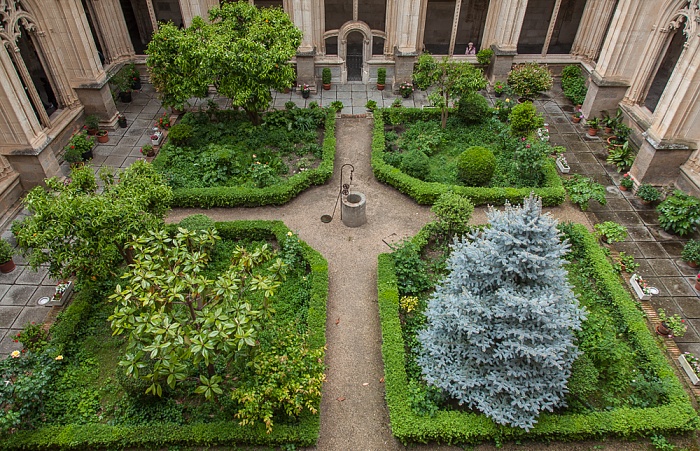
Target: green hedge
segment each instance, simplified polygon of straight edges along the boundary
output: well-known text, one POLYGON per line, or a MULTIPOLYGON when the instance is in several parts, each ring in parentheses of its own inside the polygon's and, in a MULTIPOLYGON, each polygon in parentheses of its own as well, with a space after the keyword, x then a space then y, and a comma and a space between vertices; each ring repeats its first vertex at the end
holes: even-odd
POLYGON ((245 206, 249 207, 267 205, 281 205, 289 201, 306 189, 313 185, 322 185, 332 176, 335 153, 336 140, 335 135, 335 112, 329 110, 326 119, 323 146, 323 156, 321 164, 316 168, 305 171, 293 176, 283 183, 264 188, 226 187, 194 188, 184 188, 174 190, 173 207, 196 207, 201 208, 245 206))
POLYGON ((411 197, 420 204, 432 205, 443 192, 452 191, 469 198, 474 205, 503 205, 507 201, 513 204, 519 203, 532 192, 541 197, 543 206, 556 206, 564 202, 566 195, 561 179, 558 174, 553 160, 549 159, 547 164, 544 168, 544 182, 542 188, 478 187, 468 187, 457 185, 449 185, 433 182, 425 182, 405 174, 399 169, 388 164, 384 160, 385 139, 384 132, 384 115, 386 115, 389 123, 396 124, 402 122, 414 120, 424 120, 439 117, 440 111, 400 108, 402 109, 384 109, 374 113, 375 123, 372 142, 372 153, 371 162, 374 174, 377 179, 395 188, 401 192, 411 197))
MULTIPOLYGON (((169 445, 192 446, 200 447, 237 444, 270 446, 275 445, 295 444, 299 446, 313 446, 318 438, 320 423, 319 416, 306 413, 294 424, 275 423, 271 433, 267 434, 264 425, 240 426, 234 419, 230 421, 187 425, 163 423, 129 427, 98 424, 80 425, 50 426, 31 431, 20 431, 0 440, 0 450, 35 450, 52 449, 79 450, 103 448, 127 448, 156 449, 169 445)), ((326 303, 328 295, 328 265, 323 256, 301 240, 303 255, 310 267, 311 289, 307 319, 310 336, 309 345, 314 348, 325 348, 326 303)), ((222 238, 276 239, 280 242, 290 230, 280 221, 238 221, 234 222, 216 222, 216 228, 222 238)), ((73 301, 60 316, 61 320, 51 328, 53 344, 65 343, 72 339, 78 324, 89 314, 94 292, 86 288, 76 295, 73 301)))
MULTIPOLYGON (((385 369, 386 396, 393 434, 404 443, 414 442, 475 443, 492 440, 502 441, 533 440, 582 440, 613 436, 626 438, 650 434, 687 432, 698 428, 698 418, 684 390, 648 328, 643 315, 624 287, 592 235, 581 225, 575 225, 585 236, 586 263, 594 270, 597 287, 610 298, 628 327, 630 340, 635 346, 640 358, 648 360, 655 373, 669 389, 669 403, 653 408, 623 408, 586 414, 557 415, 548 413, 540 415, 537 425, 528 433, 521 429, 497 425, 484 415, 453 411, 440 411, 434 417, 420 416, 414 413, 410 407, 408 397, 408 382, 404 364, 405 355, 398 310, 398 288, 391 254, 380 254, 378 262, 378 298, 382 331, 382 351, 385 369)), ((424 233, 416 236, 418 245, 426 243, 424 233)))

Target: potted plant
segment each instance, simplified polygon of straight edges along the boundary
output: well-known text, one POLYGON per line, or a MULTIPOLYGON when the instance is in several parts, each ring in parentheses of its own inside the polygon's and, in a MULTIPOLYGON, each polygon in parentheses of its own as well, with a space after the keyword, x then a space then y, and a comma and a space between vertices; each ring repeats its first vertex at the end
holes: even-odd
POLYGON ((109 140, 108 131, 106 130, 99 130, 96 135, 98 143, 107 143, 109 140))
POLYGON ((299 89, 301 93, 303 98, 309 98, 311 90, 311 89, 310 85, 304 83, 299 85, 299 89))
POLYGON ((625 173, 622 177, 620 181, 620 188, 622 191, 626 191, 632 189, 634 186, 634 181, 629 173, 625 173))
POLYGON ((386 68, 380 67, 382 68, 378 68, 377 73, 377 90, 381 91, 385 89, 386 77, 386 68))
POLYGON ((56 285, 54 294, 52 298, 53 301, 62 302, 66 300, 71 294, 73 285, 71 281, 62 281, 56 285))
POLYGON ((130 63, 125 66, 129 72, 132 83, 131 88, 134 90, 140 90, 142 87, 140 73, 136 68, 135 63, 130 63))
POLYGON ((392 108, 399 108, 403 107, 403 102, 402 104, 401 98, 395 98, 391 105, 392 108))
POLYGON ((692 239, 685 244, 683 249, 681 255, 682 260, 686 262, 689 266, 693 268, 697 268, 700 263, 700 241, 692 239))
POLYGON ((583 116, 582 112, 578 111, 575 111, 572 116, 572 120, 574 123, 578 123, 582 120, 583 116))
POLYGON ((156 128, 150 137, 151 141, 151 145, 155 146, 159 145, 161 141, 163 138, 163 132, 160 130, 156 128))
POLYGON ((696 277, 695 288, 696 290, 700 290, 700 274, 697 274, 696 277))
POLYGON ((511 89, 518 95, 525 100, 532 100, 541 93, 551 88, 553 84, 553 78, 551 73, 546 66, 541 66, 535 63, 519 64, 509 72, 507 82, 511 89))
POLYGON ((127 126, 127 120, 125 116, 126 115, 120 114, 118 116, 118 125, 122 128, 126 128, 127 126))
POLYGON ((322 69, 322 85, 324 90, 330 90, 331 86, 331 72, 330 68, 327 67, 322 69))
POLYGON ((596 235, 600 237, 603 242, 610 244, 616 242, 620 242, 624 240, 627 235, 627 230, 624 226, 612 221, 607 221, 595 225, 594 228, 596 235))
POLYGON ((505 90, 506 90, 506 86, 503 82, 499 81, 496 81, 494 85, 494 93, 496 97, 501 97, 505 90))
POLYGON ((412 83, 408 82, 403 82, 399 87, 399 92, 403 98, 408 98, 414 91, 414 87, 412 83))
POLYGON ((97 115, 91 114, 93 115, 88 115, 85 120, 85 124, 87 131, 88 135, 96 135, 99 129, 99 118, 97 115))
POLYGON ((92 151, 94 144, 93 139, 83 131, 81 131, 73 135, 66 146, 64 148, 64 160, 72 164, 93 158, 92 151))
POLYGON ((537 129, 537 134, 540 140, 544 142, 548 142, 550 139, 550 134, 549 130, 548 125, 546 122, 542 127, 537 129))
POLYGON ((633 152, 629 145, 629 142, 625 142, 622 146, 608 146, 608 155, 606 162, 617 167, 617 171, 621 172, 630 168, 632 165, 636 156, 633 152))
POLYGON ((593 117, 595 118, 591 118, 586 121, 586 125, 588 126, 588 135, 591 136, 596 136, 599 128, 600 127, 599 120, 600 119, 593 117))
POLYGON ((373 112, 377 107, 377 102, 373 100, 368 100, 365 106, 368 111, 373 112))
POLYGON ((563 173, 569 173, 570 171, 570 167, 564 155, 563 154, 559 154, 556 159, 556 165, 559 170, 563 173))
POLYGON ((685 352, 678 357, 679 362, 691 381, 692 385, 696 385, 700 384, 700 359, 699 359, 691 353, 685 352))
POLYGON ((488 48, 484 48, 484 49, 479 50, 476 54, 477 61, 479 65, 487 66, 489 65, 493 57, 494 53, 492 49, 488 48))
POLYGON ((612 132, 612 136, 607 138, 607 142, 609 146, 621 146, 627 142, 632 130, 631 128, 620 122, 616 122, 613 128, 612 132))
POLYGON ((700 200, 679 190, 675 190, 672 195, 668 197, 658 205, 657 210, 659 214, 659 222, 663 230, 683 236, 693 232, 700 221, 700 200))
POLYGON ((164 113, 158 120, 158 122, 154 125, 162 129, 167 129, 170 127, 171 123, 170 124, 170 119, 167 113, 164 113))
POLYGON ((143 155, 147 157, 151 157, 155 156, 155 151, 153 145, 149 144, 145 144, 145 145, 141 147, 140 151, 143 155))
POLYGON ((113 88, 112 93, 114 98, 118 97, 123 102, 127 103, 132 101, 132 87, 134 82, 133 77, 133 71, 136 69, 132 69, 129 65, 125 65, 116 73, 110 78, 109 82, 113 88))
POLYGON ((653 293, 654 294, 658 294, 658 290, 656 288, 649 286, 648 282, 643 279, 642 277, 635 273, 630 278, 630 283, 637 296, 640 300, 650 300, 653 293))
POLYGON ((14 250, 12 246, 8 241, 4 239, 0 239, 0 273, 8 273, 14 270, 16 266, 13 260, 14 250))
POLYGON ((658 308, 658 314, 661 324, 655 329, 659 335, 663 335, 669 338, 676 337, 681 337, 687 332, 687 326, 684 321, 677 313, 671 316, 667 316, 663 308, 658 308))
POLYGON ((343 101, 337 101, 337 100, 330 103, 329 107, 334 110, 338 113, 340 113, 344 106, 345 105, 341 102, 343 101))
POLYGON ((642 199, 645 204, 649 204, 659 199, 661 195, 661 192, 650 184, 644 183, 637 188, 636 195, 642 199))

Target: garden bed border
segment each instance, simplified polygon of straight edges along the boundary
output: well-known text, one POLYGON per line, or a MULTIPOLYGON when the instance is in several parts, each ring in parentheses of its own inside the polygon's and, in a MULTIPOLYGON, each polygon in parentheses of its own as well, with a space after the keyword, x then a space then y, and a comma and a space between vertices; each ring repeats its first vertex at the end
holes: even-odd
MULTIPOLYGON (((392 254, 381 254, 378 258, 378 298, 382 335, 382 352, 385 369, 386 397, 393 434, 404 443, 416 442, 420 443, 437 442, 453 444, 492 441, 538 440, 543 441, 557 440, 570 441, 600 438, 610 436, 629 438, 652 434, 689 432, 698 428, 698 417, 685 391, 647 326, 643 313, 625 288, 598 244, 596 239, 583 225, 575 224, 574 228, 582 234, 587 263, 595 275, 597 287, 611 299, 611 303, 617 307, 621 319, 627 324, 629 338, 642 358, 646 358, 651 368, 669 389, 669 403, 651 408, 625 408, 581 414, 557 415, 545 412, 540 415, 534 428, 528 433, 522 429, 498 425, 484 415, 469 412, 441 411, 432 417, 418 415, 412 411, 408 398, 408 381, 405 366, 405 355, 398 306, 399 294, 392 254)), ((428 235, 425 227, 412 240, 421 247, 427 243, 428 235)))
MULTIPOLYGON (((320 414, 312 415, 307 413, 300 417, 298 423, 289 425, 276 423, 268 435, 264 424, 241 426, 235 420, 187 425, 168 423, 159 423, 143 426, 111 426, 102 424, 49 426, 30 431, 19 431, 0 440, 0 448, 7 450, 34 449, 52 449, 77 450, 107 448, 129 448, 156 449, 171 445, 206 447, 221 445, 281 445, 293 443, 299 446, 313 446, 318 438, 320 426, 320 414)), ((300 239, 303 256, 309 265, 311 285, 307 321, 310 334, 309 346, 313 348, 325 348, 326 305, 328 294, 328 264, 323 256, 300 239)), ((59 316, 60 320, 51 329, 51 344, 62 354, 66 343, 73 339, 77 326, 87 317, 98 291, 96 287, 87 287, 74 296, 74 300, 59 316)), ((214 223, 221 238, 235 239, 239 238, 262 239, 274 238, 282 243, 290 229, 281 221, 252 220, 214 223)))
POLYGON ((439 110, 435 111, 410 108, 389 108, 375 111, 374 116, 375 121, 372 142, 372 149, 371 162, 374 174, 378 180, 391 186, 414 199, 418 203, 424 205, 432 205, 442 193, 451 191, 468 197, 475 206, 484 205, 504 205, 506 201, 514 204, 519 203, 532 192, 541 197, 543 206, 556 206, 564 202, 566 195, 561 179, 558 174, 553 160, 549 159, 543 169, 544 175, 544 182, 542 188, 480 187, 467 187, 459 185, 451 185, 434 182, 426 182, 410 176, 395 167, 388 164, 384 161, 385 138, 384 131, 384 115, 388 114, 396 119, 400 117, 413 117, 427 119, 437 118, 441 114, 439 110))
POLYGON ((328 181, 333 174, 336 142, 335 133, 335 114, 334 110, 329 110, 326 115, 323 145, 322 161, 318 167, 294 175, 285 182, 272 186, 264 188, 230 187, 182 188, 173 190, 173 196, 172 207, 210 208, 217 207, 251 207, 269 205, 282 205, 291 200, 301 192, 313 185, 321 185, 328 181))

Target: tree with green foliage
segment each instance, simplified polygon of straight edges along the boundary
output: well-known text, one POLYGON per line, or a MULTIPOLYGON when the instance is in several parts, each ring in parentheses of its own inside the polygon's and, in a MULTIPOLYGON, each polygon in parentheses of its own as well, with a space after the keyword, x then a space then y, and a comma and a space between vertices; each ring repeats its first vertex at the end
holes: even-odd
POLYGON ((149 383, 146 393, 162 397, 164 383, 171 388, 188 379, 200 381, 195 391, 208 399, 223 393, 222 386, 225 374, 217 373, 214 363, 218 361, 227 366, 256 346, 256 339, 265 319, 273 313, 272 298, 284 277, 287 266, 266 244, 252 251, 238 246, 233 253, 230 267, 215 280, 210 280, 205 274, 212 248, 219 237, 214 229, 190 231, 180 227, 173 237, 163 230, 149 232, 130 243, 134 251, 134 260, 124 278, 128 280, 125 286, 118 285, 110 300, 116 304, 113 315, 109 318, 114 335, 129 334, 126 354, 119 363, 125 370, 127 376, 143 379, 149 383), (196 371, 201 363, 206 369, 206 374, 196 371))
POLYGON ((134 236, 158 227, 162 224, 172 198, 172 192, 160 175, 146 161, 138 161, 116 174, 106 171, 100 173, 105 188, 98 192, 93 167, 83 166, 72 169, 70 178, 63 182, 56 177, 46 180, 46 187, 38 186, 31 190, 23 200, 23 204, 30 214, 25 220, 14 223, 12 229, 16 236, 21 251, 26 256, 31 267, 35 269, 44 264, 49 263, 49 274, 56 279, 66 279, 76 276, 78 284, 87 280, 112 276, 124 261, 131 262, 131 254, 126 242, 134 236))
POLYGON ((150 75, 151 82, 158 93, 164 106, 181 109, 190 98, 197 96, 203 91, 207 89, 211 81, 209 62, 209 52, 206 46, 207 41, 208 25, 199 17, 194 17, 191 26, 186 29, 180 29, 172 23, 161 24, 149 43, 146 52, 148 56, 146 62, 150 75))
POLYGON ((566 387, 572 364, 579 354, 573 331, 579 330, 585 315, 567 281, 563 258, 569 246, 561 241, 555 219, 548 215, 542 215, 540 199, 531 196, 524 200, 522 207, 511 207, 508 203, 503 211, 491 209, 488 214, 490 226, 467 238, 455 241, 448 262, 448 274, 438 286, 425 311, 426 327, 419 332, 420 352, 418 359, 425 381, 459 402, 482 412, 497 423, 530 429, 534 426, 541 411, 554 409, 565 405, 566 387))
POLYGON ((289 64, 301 42, 301 32, 281 8, 259 8, 246 2, 226 3, 209 11, 210 23, 205 23, 200 17, 195 17, 190 27, 181 31, 171 24, 162 25, 149 44, 147 64, 155 87, 161 94, 164 104, 179 108, 190 98, 198 95, 210 84, 214 84, 220 94, 230 98, 233 105, 243 108, 256 126, 261 123, 260 112, 267 109, 272 99, 271 89, 282 90, 289 87, 296 78, 294 68, 289 64))
POLYGON ((419 57, 414 69, 414 80, 419 88, 424 90, 433 85, 438 89, 428 96, 432 104, 441 109, 442 129, 446 128, 449 103, 450 99, 460 98, 486 87, 486 81, 481 70, 466 62, 454 62, 445 57, 438 62, 428 53, 424 53, 419 57))
POLYGON ((301 44, 302 33, 281 8, 259 8, 246 2, 227 3, 210 11, 211 31, 208 35, 207 52, 214 78, 214 83, 221 94, 230 98, 233 105, 243 108, 256 126, 261 123, 260 112, 266 110, 272 100, 271 88, 281 91, 290 86, 296 80, 296 74, 289 62, 296 54, 297 47, 301 44))

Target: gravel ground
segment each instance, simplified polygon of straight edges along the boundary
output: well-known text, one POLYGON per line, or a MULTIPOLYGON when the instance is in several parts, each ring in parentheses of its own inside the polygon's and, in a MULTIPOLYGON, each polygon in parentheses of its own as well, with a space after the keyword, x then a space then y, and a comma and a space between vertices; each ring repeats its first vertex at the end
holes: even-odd
MULTIPOLYGON (((376 275, 378 254, 390 251, 388 244, 414 234, 433 217, 429 207, 421 206, 394 189, 375 181, 370 164, 372 120, 363 118, 339 118, 337 129, 337 149, 334 176, 327 184, 309 189, 288 204, 278 207, 241 208, 201 210, 197 209, 176 209, 169 215, 168 222, 177 222, 190 214, 203 213, 218 221, 249 219, 281 220, 328 260, 330 281, 327 311, 327 380, 324 386, 321 407, 321 431, 316 450, 402 450, 406 448, 392 437, 384 396, 381 336, 377 304, 376 275), (347 162, 354 166, 351 190, 365 193, 367 223, 357 228, 348 228, 341 223, 339 205, 331 223, 320 222, 321 215, 332 214, 338 193, 340 181, 340 167, 347 162)), ((599 441, 593 442, 505 445, 502 450, 633 450, 652 449, 648 442, 599 441)), ((558 219, 583 223, 592 228, 585 214, 568 203, 560 207, 545 209, 558 219)), ((471 222, 477 224, 486 222, 486 208, 477 208, 471 222)), ((425 445, 410 448, 444 450, 463 449, 449 446, 425 445)), ((346 167, 343 173, 343 182, 348 183, 350 168, 346 167)), ((473 449, 484 450, 496 449, 491 445, 481 445, 473 449)), ((690 440, 684 439, 682 445, 697 449, 690 440)))

